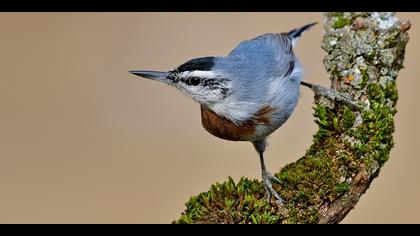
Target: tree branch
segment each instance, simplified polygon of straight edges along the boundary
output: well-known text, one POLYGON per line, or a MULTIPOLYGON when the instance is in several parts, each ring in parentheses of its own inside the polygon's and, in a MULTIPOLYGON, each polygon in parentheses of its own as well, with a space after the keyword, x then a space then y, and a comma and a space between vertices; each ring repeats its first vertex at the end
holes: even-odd
POLYGON ((287 165, 276 174, 282 183, 273 186, 287 203, 281 206, 269 203, 264 196, 264 187, 260 181, 242 177, 237 184, 230 177, 226 182, 213 184, 208 191, 192 197, 186 204, 186 209, 175 223, 339 223, 357 203, 361 195, 365 193, 373 179, 378 176, 381 168, 388 159, 390 150, 393 146, 394 118, 398 96, 396 85, 396 79, 399 71, 403 66, 405 48, 408 38, 409 21, 398 21, 394 13, 324 13, 325 32, 321 47, 329 54, 324 58, 324 65, 330 74, 331 88, 347 96, 336 96, 336 93, 323 95, 321 87, 311 88, 315 91, 314 116, 319 128, 313 139, 313 143, 304 156, 296 162, 287 165))

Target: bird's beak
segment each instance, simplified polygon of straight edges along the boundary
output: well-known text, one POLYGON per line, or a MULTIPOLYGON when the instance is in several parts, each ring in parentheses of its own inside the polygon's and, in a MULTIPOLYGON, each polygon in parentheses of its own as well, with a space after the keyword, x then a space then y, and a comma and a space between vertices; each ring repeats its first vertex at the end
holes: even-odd
POLYGON ((133 74, 144 78, 162 82, 167 83, 172 82, 167 78, 169 74, 168 72, 153 71, 141 70, 135 70, 131 71, 128 71, 133 74))

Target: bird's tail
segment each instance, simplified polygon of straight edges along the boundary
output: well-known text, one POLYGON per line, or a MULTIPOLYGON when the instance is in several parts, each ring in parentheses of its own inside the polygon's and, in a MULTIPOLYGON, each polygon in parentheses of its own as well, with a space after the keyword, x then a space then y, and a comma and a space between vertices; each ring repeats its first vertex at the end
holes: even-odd
POLYGON ((302 81, 301 80, 301 85, 305 86, 311 89, 313 88, 313 84, 302 81))
POLYGON ((287 35, 291 38, 293 46, 293 48, 296 44, 302 33, 310 29, 313 25, 317 24, 317 22, 313 22, 313 23, 308 24, 302 27, 295 29, 292 30, 287 33, 287 35))

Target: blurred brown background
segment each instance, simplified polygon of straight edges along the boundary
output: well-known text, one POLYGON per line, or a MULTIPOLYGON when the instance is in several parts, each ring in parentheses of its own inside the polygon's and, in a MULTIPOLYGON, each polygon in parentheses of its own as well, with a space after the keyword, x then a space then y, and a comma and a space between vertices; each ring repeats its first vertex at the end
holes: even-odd
MULTIPOLYGON (((169 86, 132 76, 127 70, 138 69, 169 70, 191 58, 212 55, 225 55, 241 41, 268 32, 286 31, 313 21, 322 22, 321 13, 0 13, 0 190, 0 223, 169 223, 180 216, 189 197, 208 190, 211 183, 225 181, 229 174, 237 180, 242 176, 260 178, 259 160, 250 143, 224 141, 211 136, 201 127, 199 105, 169 86)), ((405 67, 398 78, 400 96, 396 121, 395 146, 388 161, 377 178, 355 208, 342 223, 420 223, 420 161, 418 157, 419 137, 419 85, 420 13, 397 13, 398 18, 411 20, 410 41, 407 46, 405 67)), ((266 153, 266 163, 272 172, 302 156, 310 144, 316 129, 312 114, 313 94, 303 87, 300 103, 289 121, 269 138, 270 145, 266 153)), ((322 25, 318 25, 302 36, 296 51, 306 71, 305 81, 330 85, 321 60, 325 54, 320 47, 323 32, 322 25)))

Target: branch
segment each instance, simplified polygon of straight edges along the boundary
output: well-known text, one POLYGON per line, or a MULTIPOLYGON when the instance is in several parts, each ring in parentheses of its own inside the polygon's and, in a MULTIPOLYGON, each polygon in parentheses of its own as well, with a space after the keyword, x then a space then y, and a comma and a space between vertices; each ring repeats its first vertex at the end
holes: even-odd
POLYGON ((388 159, 390 151, 393 146, 394 118, 398 96, 396 80, 399 71, 403 66, 405 48, 408 38, 409 21, 400 21, 391 13, 324 13, 325 32, 321 47, 329 54, 324 59, 324 65, 330 74, 331 91, 335 90, 347 95, 343 98, 332 95, 323 96, 322 87, 311 88, 315 91, 314 113, 315 121, 319 127, 317 132, 313 137, 313 143, 304 156, 296 162, 287 165, 275 174, 280 180, 282 184, 273 184, 275 189, 288 204, 282 206, 269 203, 264 196, 264 187, 259 180, 252 180, 242 177, 236 184, 230 176, 226 182, 213 184, 208 191, 192 197, 186 204, 186 209, 175 223, 339 223, 356 204, 369 187, 372 180, 378 176, 381 168, 388 159), (354 104, 363 104, 362 108, 354 104))

